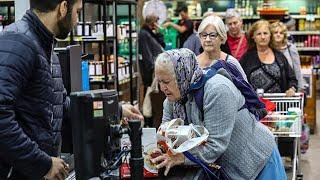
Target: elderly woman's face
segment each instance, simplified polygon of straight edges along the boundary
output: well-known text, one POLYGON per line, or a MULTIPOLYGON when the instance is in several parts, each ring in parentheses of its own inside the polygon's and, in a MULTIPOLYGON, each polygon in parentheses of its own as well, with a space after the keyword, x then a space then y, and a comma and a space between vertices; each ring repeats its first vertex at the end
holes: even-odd
POLYGON ((198 35, 200 36, 201 44, 204 50, 204 51, 208 52, 215 51, 219 49, 220 49, 221 43, 221 39, 218 34, 215 27, 213 25, 209 25, 198 35))
POLYGON ((274 42, 278 43, 282 43, 284 39, 284 32, 282 31, 280 27, 279 27, 275 28, 275 29, 273 33, 273 38, 274 42))
POLYGON ((271 34, 268 27, 265 25, 263 26, 262 26, 255 31, 253 35, 253 38, 257 46, 268 46, 270 41, 271 34))
POLYGON ((160 68, 156 68, 155 71, 155 77, 157 80, 160 86, 161 91, 165 94, 169 101, 171 101, 171 102, 179 100, 181 98, 180 91, 176 82, 176 80, 169 72, 165 70, 160 68))

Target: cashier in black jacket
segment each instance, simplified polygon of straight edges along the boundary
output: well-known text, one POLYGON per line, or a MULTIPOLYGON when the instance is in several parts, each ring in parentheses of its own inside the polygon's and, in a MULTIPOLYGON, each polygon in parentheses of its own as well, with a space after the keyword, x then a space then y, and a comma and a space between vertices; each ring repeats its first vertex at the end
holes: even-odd
MULTIPOLYGON (((29 179, 36 180, 45 178, 48 179, 65 179, 69 170, 68 166, 62 159, 58 158, 61 141, 61 135, 60 135, 63 113, 67 111, 69 104, 64 92, 64 88, 61 77, 61 70, 59 62, 54 55, 53 50, 55 42, 55 38, 65 39, 77 21, 77 17, 82 8, 82 0, 52 0, 48 1, 38 0, 30 0, 30 8, 23 17, 22 19, 8 26, 0 35, 0 151, 0 179, 21 179, 25 180, 29 179)), ((130 105, 123 105, 121 111, 123 116, 141 119, 143 118, 139 112, 130 105)))

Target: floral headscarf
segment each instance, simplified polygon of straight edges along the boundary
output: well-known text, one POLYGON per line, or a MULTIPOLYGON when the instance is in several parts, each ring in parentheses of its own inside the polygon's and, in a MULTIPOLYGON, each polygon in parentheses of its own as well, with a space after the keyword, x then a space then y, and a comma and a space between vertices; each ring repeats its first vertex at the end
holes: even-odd
POLYGON ((184 48, 180 49, 177 49, 164 52, 167 53, 170 57, 173 63, 176 79, 180 92, 181 96, 181 100, 177 101, 173 103, 173 117, 176 118, 180 118, 184 120, 186 120, 185 104, 187 101, 187 96, 190 85, 194 82, 195 82, 199 81, 202 75, 202 71, 199 67, 195 55, 191 50, 184 48))

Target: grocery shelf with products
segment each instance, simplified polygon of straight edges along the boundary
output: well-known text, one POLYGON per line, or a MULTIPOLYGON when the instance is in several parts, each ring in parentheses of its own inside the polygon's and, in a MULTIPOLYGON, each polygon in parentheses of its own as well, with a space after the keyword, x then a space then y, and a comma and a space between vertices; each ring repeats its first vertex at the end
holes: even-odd
POLYGON ((137 81, 138 83, 136 72, 138 71, 137 64, 138 55, 137 54, 137 25, 135 17, 136 17, 136 1, 130 0, 123 1, 113 0, 105 0, 101 1, 95 0, 83 0, 83 11, 79 22, 73 31, 67 39, 59 41, 59 46, 64 46, 68 43, 73 44, 81 44, 83 53, 87 55, 85 59, 87 61, 89 74, 90 89, 105 88, 111 89, 113 88, 118 89, 120 100, 130 101, 132 103, 136 101, 138 94, 137 81), (129 90, 122 87, 126 86, 129 90), (123 85, 128 83, 128 86, 123 85))
MULTIPOLYGON (((174 1, 164 0, 168 8, 168 16, 174 20, 178 20, 179 19, 174 12, 179 3, 187 3, 188 7, 188 12, 190 19, 196 21, 200 21, 204 18, 201 16, 207 12, 213 12, 221 17, 225 17, 225 12, 227 8, 236 8, 241 15, 244 23, 244 31, 248 31, 252 24, 257 20, 264 18, 274 18, 279 19, 286 18, 283 16, 290 14, 290 17, 294 20, 295 26, 294 30, 299 31, 299 33, 303 34, 305 33, 300 31, 313 31, 319 32, 320 28, 320 4, 317 0, 298 1, 300 2, 291 3, 290 0, 276 1, 250 0, 246 0, 242 1, 238 0, 230 1, 221 0, 215 1, 200 0, 174 1), (286 7, 284 8, 278 8, 280 7, 286 7)), ((309 34, 305 32, 306 35, 312 35, 313 33, 309 34)))
POLYGON ((0 1, 0 33, 4 28, 4 27, 14 22, 15 17, 14 16, 14 1, 12 0, 10 1, 0 1))
POLYGON ((308 49, 309 47, 311 51, 313 47, 313 50, 318 50, 320 47, 320 35, 311 35, 305 34, 303 35, 294 35, 294 42, 296 46, 296 47, 301 48, 306 48, 307 51, 308 49))
POLYGON ((291 35, 320 35, 320 31, 289 31, 288 34, 291 35))
POLYGON ((305 113, 307 114, 306 119, 307 122, 310 127, 310 133, 314 133, 316 125, 316 100, 318 92, 317 91, 317 84, 319 71, 316 69, 319 65, 320 61, 320 52, 319 35, 314 35, 315 33, 311 33, 311 35, 298 33, 293 36, 294 41, 300 56, 301 65, 301 69, 302 75, 307 85, 306 88, 307 97, 307 101, 306 105, 304 109, 305 113))
POLYGON ((320 47, 297 47, 297 50, 301 52, 302 51, 320 51, 320 47))
POLYGON ((317 90, 317 86, 319 79, 319 72, 318 70, 320 54, 320 15, 310 14, 308 15, 292 15, 292 17, 295 21, 294 31, 289 31, 289 35, 293 36, 294 43, 296 46, 300 56, 303 77, 307 85, 307 101, 306 106, 304 110, 308 115, 306 116, 306 120, 309 126, 312 133, 315 131, 316 123, 316 102, 317 94, 320 94, 317 90))

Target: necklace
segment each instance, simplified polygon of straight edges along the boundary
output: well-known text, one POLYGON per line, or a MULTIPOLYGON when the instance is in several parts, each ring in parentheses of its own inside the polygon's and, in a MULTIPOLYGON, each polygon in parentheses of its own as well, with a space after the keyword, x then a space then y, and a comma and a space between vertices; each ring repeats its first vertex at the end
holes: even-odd
POLYGON ((275 58, 271 52, 269 51, 272 50, 268 48, 267 50, 263 51, 258 51, 258 55, 261 62, 268 64, 269 64, 273 63, 275 59, 273 58, 275 58))
POLYGON ((269 48, 263 51, 258 51, 259 54, 264 55, 268 54, 269 52, 269 48))

